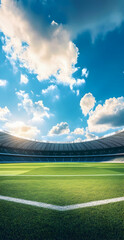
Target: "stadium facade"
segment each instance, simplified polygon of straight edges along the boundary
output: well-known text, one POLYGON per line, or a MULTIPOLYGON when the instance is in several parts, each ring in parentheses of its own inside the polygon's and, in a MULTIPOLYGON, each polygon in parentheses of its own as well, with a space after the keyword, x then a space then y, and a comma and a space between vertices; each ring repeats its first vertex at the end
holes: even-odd
POLYGON ((21 162, 25 162, 38 161, 45 162, 52 161, 50 162, 61 161, 106 161, 111 159, 118 158, 124 159, 124 131, 118 132, 113 135, 109 136, 90 141, 86 141, 77 143, 59 143, 41 142, 29 140, 24 139, 16 137, 4 132, 0 132, 0 162, 14 162, 12 161, 21 162))

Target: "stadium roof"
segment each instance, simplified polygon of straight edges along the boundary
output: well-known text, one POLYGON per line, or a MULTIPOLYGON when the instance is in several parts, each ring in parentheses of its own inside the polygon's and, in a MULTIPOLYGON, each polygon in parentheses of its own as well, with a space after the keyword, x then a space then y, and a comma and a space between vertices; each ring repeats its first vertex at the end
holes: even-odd
POLYGON ((95 150, 111 148, 120 147, 124 147, 124 131, 116 133, 113 135, 109 136, 97 139, 97 140, 88 141, 76 143, 57 143, 41 142, 29 140, 24 139, 16 137, 4 132, 0 132, 0 147, 10 148, 27 150, 40 151, 45 151, 49 152, 56 151, 62 152, 62 151, 66 152, 67 151, 71 152, 72 151, 80 151, 95 150))

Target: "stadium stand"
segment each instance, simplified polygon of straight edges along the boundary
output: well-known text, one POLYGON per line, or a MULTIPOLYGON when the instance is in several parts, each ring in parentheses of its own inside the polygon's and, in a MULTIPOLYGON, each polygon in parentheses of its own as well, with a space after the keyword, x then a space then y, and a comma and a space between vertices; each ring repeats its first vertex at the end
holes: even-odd
POLYGON ((18 162, 39 161, 43 162, 48 161, 85 161, 105 161, 110 160, 116 158, 124 158, 124 131, 118 132, 112 135, 107 137, 103 137, 95 140, 79 142, 80 143, 55 143, 35 141, 16 137, 4 132, 0 132, 0 162, 11 162, 15 161, 18 162))

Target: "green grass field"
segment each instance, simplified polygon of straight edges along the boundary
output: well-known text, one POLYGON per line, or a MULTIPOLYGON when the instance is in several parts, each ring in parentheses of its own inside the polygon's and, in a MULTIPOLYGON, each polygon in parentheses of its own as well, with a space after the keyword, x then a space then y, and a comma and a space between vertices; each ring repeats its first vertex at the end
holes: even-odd
MULTIPOLYGON (((124 164, 118 163, 17 163, 13 164, 0 164, 0 195, 5 196, 40 202, 62 206, 84 203, 92 201, 123 197, 124 197, 124 164)), ((124 240, 124 201, 120 202, 110 203, 106 205, 97 206, 85 208, 81 208, 69 211, 61 212, 54 210, 12 202, 0 200, 0 240, 16 239, 31 240, 61 240, 71 240, 75 239, 90 240, 124 240)))

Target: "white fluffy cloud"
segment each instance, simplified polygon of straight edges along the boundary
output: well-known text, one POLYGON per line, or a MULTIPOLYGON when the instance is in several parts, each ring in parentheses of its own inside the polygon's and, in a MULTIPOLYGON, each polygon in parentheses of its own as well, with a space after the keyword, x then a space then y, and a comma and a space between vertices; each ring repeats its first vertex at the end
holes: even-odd
POLYGON ((77 97, 78 95, 79 97, 80 92, 78 89, 76 92, 77 97))
POLYGON ((24 84, 22 83, 27 84, 28 83, 28 79, 26 75, 21 74, 20 80, 20 84, 24 84))
POLYGON ((51 85, 49 86, 45 89, 42 89, 41 93, 45 96, 49 96, 48 95, 52 97, 52 99, 51 99, 53 102, 57 100, 59 100, 60 96, 58 87, 55 85, 51 85))
POLYGON ((15 122, 7 122, 4 126, 4 128, 10 132, 10 133, 19 137, 30 138, 28 139, 34 138, 36 137, 39 132, 40 134, 40 132, 37 127, 28 125, 21 121, 17 121, 15 122))
POLYGON ((83 76, 87 78, 89 74, 89 70, 88 72, 87 68, 83 68, 82 71, 82 76, 83 76))
POLYGON ((98 139, 98 136, 94 135, 95 134, 90 133, 87 131, 86 130, 85 136, 87 140, 96 139, 98 139))
POLYGON ((114 98, 107 99, 103 105, 99 104, 95 109, 95 110, 90 112, 90 115, 88 121, 88 128, 90 132, 104 132, 110 129, 113 129, 118 128, 124 126, 124 97, 120 97, 118 98, 112 97, 114 98))
POLYGON ((7 84, 7 80, 0 79, 0 87, 5 87, 7 84))
MULTIPOLYGON (((0 17, 0 29, 4 34, 5 37, 3 49, 9 59, 13 62, 19 61, 21 66, 26 68, 37 75, 37 79, 40 81, 51 78, 49 77, 53 75, 56 81, 65 85, 69 85, 72 89, 76 81, 71 75, 78 69, 74 66, 77 62, 78 53, 78 49, 72 41, 70 41, 70 35, 68 31, 61 25, 51 24, 44 29, 43 23, 41 19, 40 26, 40 32, 38 28, 39 22, 37 24, 37 28, 35 28, 31 21, 29 14, 26 14, 24 9, 14 0, 1 0, 0 17)), ((36 18, 33 20, 36 21, 36 18)))
POLYGON ((95 100, 94 95, 93 97, 92 93, 88 93, 86 94, 81 98, 80 102, 80 106, 82 110, 82 113, 86 116, 89 112, 94 106, 96 101, 95 100))
POLYGON ((47 86, 49 87, 45 89, 42 89, 42 94, 48 94, 54 91, 55 90, 57 90, 57 86, 55 85, 49 85, 51 86, 47 86))
POLYGON ((16 92, 16 93, 18 97, 21 101, 22 102, 18 104, 18 106, 23 108, 28 114, 29 115, 30 115, 33 122, 38 122, 43 120, 45 116, 46 117, 49 118, 50 116, 49 112, 49 108, 45 107, 42 100, 41 100, 37 102, 33 102, 30 98, 28 93, 24 93, 26 92, 21 90, 18 92, 16 92))
POLYGON ((52 135, 50 136, 55 135, 59 135, 68 134, 70 131, 69 127, 67 122, 60 122, 62 123, 55 125, 57 126, 53 126, 51 130, 49 131, 48 135, 52 135))
POLYGON ((77 86, 81 86, 79 85, 85 84, 86 80, 85 82, 85 79, 77 79, 77 80, 74 85, 77 86))
POLYGON ((59 24, 53 20, 51 23, 51 25, 54 25, 52 26, 57 25, 59 24))
POLYGON ((77 128, 71 133, 78 135, 84 135, 84 128, 77 128))
POLYGON ((72 141, 78 143, 76 142, 80 142, 84 141, 80 138, 78 138, 74 140, 75 141, 72 141))
POLYGON ((6 105, 4 108, 1 108, 0 106, 0 121, 6 121, 7 119, 6 118, 10 113, 10 111, 6 105))

